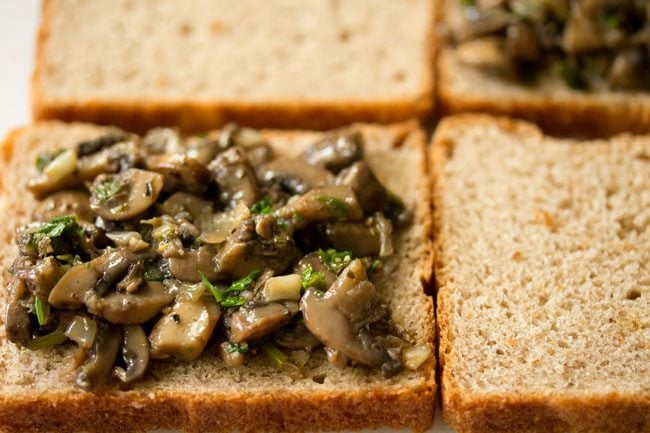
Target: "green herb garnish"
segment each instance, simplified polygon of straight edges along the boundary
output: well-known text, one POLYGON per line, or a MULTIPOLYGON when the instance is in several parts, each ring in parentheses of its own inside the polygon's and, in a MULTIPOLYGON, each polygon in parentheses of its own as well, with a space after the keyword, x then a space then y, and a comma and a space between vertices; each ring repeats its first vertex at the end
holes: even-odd
POLYGON ((342 200, 338 198, 332 196, 324 195, 316 196, 316 200, 326 205, 329 209, 336 217, 340 219, 344 219, 348 214, 349 209, 347 204, 342 200))
POLYGON ((59 327, 54 331, 52 333, 41 336, 34 338, 27 343, 26 347, 31 350, 38 350, 60 344, 67 340, 67 336, 65 335, 65 331, 63 327, 59 327))
POLYGON ((94 195, 96 196, 100 203, 102 203, 108 200, 114 196, 122 189, 123 185, 119 183, 111 181, 102 182, 102 183, 95 187, 94 191, 94 195))
POLYGON ((38 155, 36 159, 35 164, 39 172, 43 172, 46 167, 51 162, 62 153, 65 151, 62 149, 51 152, 45 152, 38 155))
POLYGON ((77 221, 78 220, 76 215, 72 214, 54 218, 40 227, 36 232, 36 234, 45 236, 51 239, 62 237, 62 236, 79 237, 83 234, 83 230, 77 221))
POLYGON ((248 344, 245 342, 239 344, 228 341, 227 343, 227 347, 225 349, 226 353, 246 353, 248 350, 248 344))
POLYGON ((292 219, 295 224, 299 225, 303 223, 304 222, 304 218, 301 213, 295 212, 292 218, 292 219))
POLYGON ((331 271, 336 272, 340 271, 343 268, 353 259, 352 251, 338 251, 334 249, 330 249, 324 250, 320 249, 322 250, 318 250, 318 255, 320 259, 331 271))
POLYGON ((288 360, 288 356, 272 344, 266 341, 261 347, 265 354, 273 364, 273 365, 279 369, 283 369, 283 368, 288 360))
POLYGON ((49 319, 50 304, 38 297, 35 296, 34 307, 36 314, 38 324, 41 326, 46 325, 49 319))
POLYGON ((273 202, 269 196, 265 196, 264 198, 253 204, 250 210, 252 214, 270 214, 272 211, 271 207, 273 202))
POLYGON ((617 29, 622 25, 622 21, 620 16, 615 14, 608 14, 603 16, 603 22, 608 29, 612 29, 613 30, 617 29))
POLYGON ((151 268, 144 271, 144 279, 147 281, 162 281, 166 279, 166 275, 161 271, 156 269, 151 268))
POLYGON ((368 276, 372 275, 374 272, 382 267, 382 263, 381 260, 377 259, 375 259, 371 264, 369 267, 367 272, 368 276))
POLYGON ((315 271, 311 265, 307 265, 301 272, 301 282, 303 290, 309 288, 307 287, 312 287, 316 288, 324 281, 324 277, 323 273, 315 271))
POLYGON ((222 307, 227 308, 241 306, 246 302, 246 299, 237 294, 240 292, 247 289, 257 278, 261 272, 261 270, 257 269, 240 279, 235 281, 226 289, 222 291, 211 283, 203 272, 199 272, 202 282, 215 298, 217 302, 221 304, 222 307))

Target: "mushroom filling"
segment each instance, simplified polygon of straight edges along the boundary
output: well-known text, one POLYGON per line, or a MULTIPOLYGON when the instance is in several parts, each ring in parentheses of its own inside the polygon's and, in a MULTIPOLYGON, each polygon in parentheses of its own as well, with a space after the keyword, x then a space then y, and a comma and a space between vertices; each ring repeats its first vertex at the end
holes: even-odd
POLYGON ((383 259, 394 254, 393 234, 410 222, 409 211, 380 182, 363 158, 363 136, 355 131, 335 131, 308 147, 300 157, 285 158, 275 155, 267 140, 255 130, 230 125, 217 135, 182 137, 173 129, 156 128, 142 138, 118 130, 70 148, 38 156, 35 176, 27 184, 40 202, 33 215, 35 222, 16 229, 16 240, 20 253, 12 265, 6 323, 7 338, 16 345, 35 350, 57 345, 78 345, 72 358, 78 388, 91 391, 112 380, 126 386, 145 377, 151 364, 169 358, 190 361, 202 356, 221 356, 228 367, 238 367, 257 354, 267 356, 275 366, 303 374, 308 357, 318 351, 339 368, 351 365, 380 370, 387 377, 422 364, 402 357, 413 352, 412 338, 393 324, 388 306, 372 280, 383 259))
POLYGON ((571 88, 587 90, 650 90, 650 3, 646 0, 451 0, 457 2, 447 18, 450 31, 457 46, 458 60, 463 63, 508 79, 533 82, 547 72, 559 77, 571 88))

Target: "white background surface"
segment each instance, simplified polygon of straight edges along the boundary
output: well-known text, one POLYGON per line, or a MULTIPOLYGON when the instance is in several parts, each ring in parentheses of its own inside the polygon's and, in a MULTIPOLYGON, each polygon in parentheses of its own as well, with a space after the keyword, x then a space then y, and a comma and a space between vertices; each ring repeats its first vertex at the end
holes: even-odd
MULTIPOLYGON (((30 122, 29 99, 29 83, 33 62, 35 39, 39 15, 39 5, 38 0, 0 0, 0 135, 4 136, 7 131, 13 128, 30 122)), ((428 433, 453 433, 438 416, 434 427, 428 433)), ((383 429, 374 433, 391 433, 395 430, 383 429)))

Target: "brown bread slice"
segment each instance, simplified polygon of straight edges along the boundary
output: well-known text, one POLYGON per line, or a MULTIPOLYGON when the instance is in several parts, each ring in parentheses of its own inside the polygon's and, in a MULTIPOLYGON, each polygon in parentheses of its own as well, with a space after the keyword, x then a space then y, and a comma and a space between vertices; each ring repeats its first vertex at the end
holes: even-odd
POLYGON ((42 21, 37 44, 36 66, 32 83, 32 110, 35 119, 77 120, 116 125, 141 132, 154 126, 173 125, 190 132, 200 132, 232 121, 251 126, 266 127, 324 129, 357 121, 390 122, 429 117, 433 108, 434 0, 332 0, 229 0, 203 1, 148 0, 135 2, 128 0, 82 2, 73 0, 43 0, 42 21))
MULTIPOLYGON (((389 380, 376 373, 355 372, 351 369, 340 370, 330 365, 321 354, 311 359, 306 378, 299 379, 277 370, 265 358, 256 358, 239 368, 226 368, 213 347, 195 362, 160 362, 153 366, 146 379, 125 391, 113 389, 97 394, 83 392, 74 387, 66 362, 72 347, 47 349, 37 352, 21 350, 6 340, 3 320, 6 295, 4 287, 0 291, 0 308, 3 312, 0 322, 0 432, 140 432, 157 429, 179 429, 185 432, 267 431, 272 432, 374 428, 382 426, 426 430, 433 421, 435 390, 435 361, 432 357, 418 371, 406 371, 389 380)), ((433 301, 423 293, 431 277, 432 261, 430 238, 429 186, 423 131, 413 122, 383 127, 366 125, 359 127, 367 143, 366 158, 382 182, 404 200, 414 213, 413 223, 395 237, 396 254, 385 262, 378 275, 377 286, 391 309, 393 319, 421 344, 434 345, 433 301)), ((15 227, 28 222, 36 200, 23 187, 34 168, 35 157, 41 151, 74 145, 78 142, 102 135, 106 129, 92 125, 44 122, 13 131, 3 143, 1 155, 3 170, 0 180, 0 213, 6 221, 0 228, 2 269, 6 270, 18 252, 13 240, 15 227)), ((288 155, 298 155, 304 147, 320 137, 323 133, 265 131, 276 151, 288 155)), ((3 286, 8 278, 4 272, 3 286)))
POLYGON ((650 432, 650 173, 650 136, 621 135, 608 141, 583 141, 561 140, 543 136, 539 129, 529 123, 479 115, 468 115, 445 118, 437 128, 433 142, 435 255, 443 417, 460 433, 578 433, 650 432))
MULTIPOLYGON (((529 85, 517 83, 460 63, 455 48, 448 44, 441 47, 437 61, 437 89, 439 108, 442 115, 466 112, 482 112, 512 116, 529 120, 536 123, 546 131, 557 134, 603 136, 624 132, 650 133, 650 93, 644 92, 597 91, 587 92, 571 89, 559 78, 550 75, 543 77, 537 85, 529 85)), ((442 24, 446 22, 445 17, 452 13, 452 9, 460 7, 462 0, 438 0, 442 24)))

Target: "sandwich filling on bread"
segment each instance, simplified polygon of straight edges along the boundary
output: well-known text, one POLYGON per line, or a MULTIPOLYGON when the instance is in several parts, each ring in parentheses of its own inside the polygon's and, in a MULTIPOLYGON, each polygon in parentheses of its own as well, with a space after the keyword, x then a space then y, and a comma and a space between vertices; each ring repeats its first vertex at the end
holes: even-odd
POLYGON ((650 90, 650 3, 645 0, 447 0, 453 3, 446 21, 456 46, 459 61, 504 79, 531 84, 549 74, 559 77, 570 88, 595 91, 620 90, 650 90))
POLYGON ((298 376, 311 351, 323 349, 334 365, 380 369, 388 377, 406 368, 416 369, 431 355, 430 348, 413 345, 411 337, 392 321, 388 310, 372 281, 373 273, 393 252, 392 233, 411 223, 410 211, 381 184, 363 158, 363 137, 353 130, 336 131, 309 146, 298 159, 276 155, 263 136, 254 130, 231 126, 218 133, 182 138, 172 129, 158 128, 140 137, 116 129, 96 139, 39 155, 28 188, 41 202, 33 214, 34 222, 19 228, 15 235, 20 254, 13 262, 5 322, 8 340, 32 351, 66 343, 79 345, 70 365, 80 389, 95 390, 112 377, 125 385, 141 379, 154 360, 169 358, 192 361, 208 350, 219 353, 229 367, 243 365, 246 357, 262 354, 278 367, 298 376))

